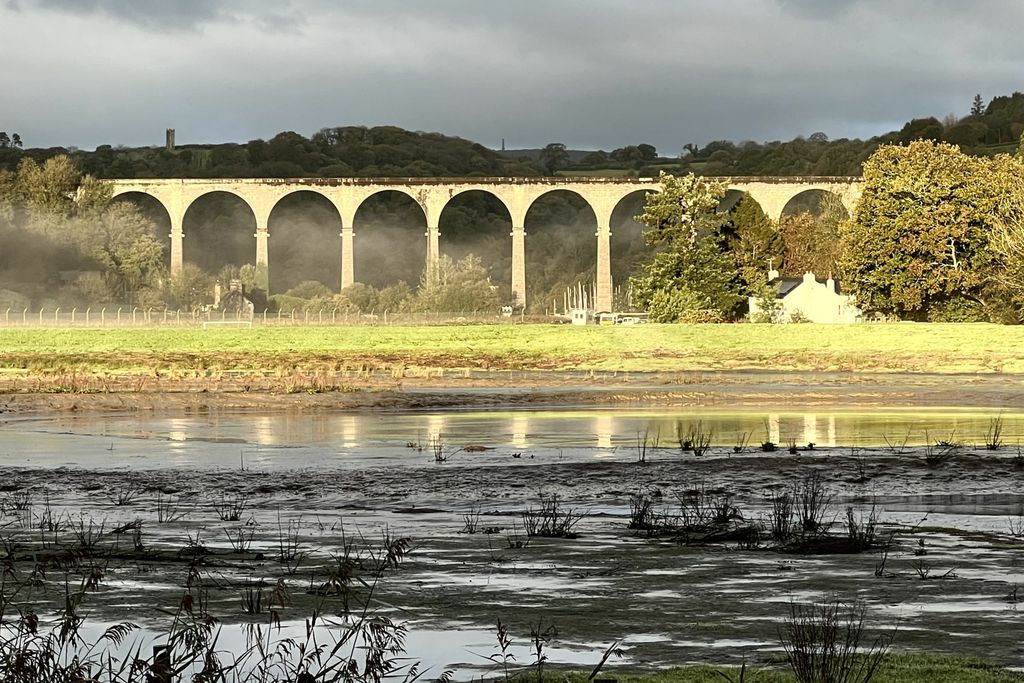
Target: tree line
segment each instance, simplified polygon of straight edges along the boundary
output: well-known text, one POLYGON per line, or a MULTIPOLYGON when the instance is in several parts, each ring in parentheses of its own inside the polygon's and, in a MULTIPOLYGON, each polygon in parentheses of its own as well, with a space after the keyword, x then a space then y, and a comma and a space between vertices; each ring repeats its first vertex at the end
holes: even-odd
POLYGON ((789 227, 766 220, 745 198, 730 216, 718 210, 726 186, 704 177, 662 175, 662 192, 650 195, 641 222, 647 227, 646 238, 659 251, 631 280, 634 302, 658 321, 731 320, 741 316, 748 296, 774 298, 774 291, 759 274, 761 258, 777 259, 792 275, 804 268, 824 275, 823 267, 838 275, 845 290, 865 313, 915 321, 1020 323, 1024 318, 1024 160, 1019 156, 976 157, 944 141, 918 140, 908 144, 881 146, 863 165, 863 193, 852 216, 840 219, 835 211, 824 211, 823 218, 794 217, 789 227), (807 249, 808 242, 792 238, 802 232, 816 248, 807 249))

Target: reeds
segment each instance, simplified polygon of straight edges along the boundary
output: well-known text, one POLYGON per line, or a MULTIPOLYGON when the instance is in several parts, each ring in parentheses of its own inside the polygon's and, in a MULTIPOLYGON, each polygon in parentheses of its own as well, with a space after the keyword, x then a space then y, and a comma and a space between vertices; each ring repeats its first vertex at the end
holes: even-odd
POLYGON ((521 514, 526 534, 529 537, 572 538, 578 537, 574 529, 584 515, 573 508, 564 507, 556 494, 542 496, 538 507, 530 506, 521 514))
POLYGON ((990 418, 989 424, 987 429, 985 441, 985 449, 992 451, 999 450, 1003 445, 1003 440, 1002 435, 1004 427, 1003 418, 1001 414, 990 418))
POLYGON ((235 522, 240 521, 245 509, 247 502, 246 496, 240 494, 230 498, 223 495, 219 501, 214 503, 214 509, 220 520, 227 522, 235 522))
POLYGON ((795 677, 799 683, 867 683, 875 674, 887 653, 895 635, 895 631, 884 632, 867 644, 866 621, 867 609, 864 603, 844 604, 836 599, 822 604, 806 606, 791 603, 789 617, 780 628, 779 638, 795 677))

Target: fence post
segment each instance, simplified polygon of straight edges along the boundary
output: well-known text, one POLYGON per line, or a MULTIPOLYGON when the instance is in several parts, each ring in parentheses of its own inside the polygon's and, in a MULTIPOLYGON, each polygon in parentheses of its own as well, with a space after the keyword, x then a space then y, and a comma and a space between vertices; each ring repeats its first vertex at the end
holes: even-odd
POLYGON ((323 310, 321 307, 318 312, 318 324, 322 325, 323 321, 323 310))
POLYGON ((122 309, 120 306, 117 311, 117 324, 120 325, 121 321, 121 315, 122 309))
POLYGON ((91 307, 87 307, 86 314, 86 325, 88 326, 90 323, 90 319, 91 307))
POLYGON ((265 308, 262 315, 262 319, 264 324, 265 324, 267 319, 267 314, 268 310, 269 309, 265 308))
POLYGON ((43 321, 43 316, 44 310, 42 307, 39 312, 39 324, 42 325, 43 321))
POLYGON ((133 307, 132 312, 132 324, 135 325, 137 320, 136 316, 137 312, 137 307, 133 307))
POLYGON ((71 315, 71 322, 73 325, 76 321, 76 315, 77 307, 73 307, 71 315))
POLYGON ((105 326, 105 307, 101 307, 101 326, 105 326))
POLYGON ((27 324, 27 312, 28 308, 26 307, 23 311, 22 322, 23 326, 27 324))

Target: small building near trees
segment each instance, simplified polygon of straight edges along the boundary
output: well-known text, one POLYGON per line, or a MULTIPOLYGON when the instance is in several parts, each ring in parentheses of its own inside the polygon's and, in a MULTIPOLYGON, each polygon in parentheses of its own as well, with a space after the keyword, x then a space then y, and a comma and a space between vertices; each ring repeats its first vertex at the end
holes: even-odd
POLYGON ((775 269, 769 272, 769 291, 774 293, 774 299, 759 297, 749 297, 750 319, 776 322, 857 323, 862 317, 862 312, 855 304, 851 296, 841 294, 838 283, 830 275, 824 280, 820 280, 811 272, 805 273, 802 278, 782 278, 775 269))

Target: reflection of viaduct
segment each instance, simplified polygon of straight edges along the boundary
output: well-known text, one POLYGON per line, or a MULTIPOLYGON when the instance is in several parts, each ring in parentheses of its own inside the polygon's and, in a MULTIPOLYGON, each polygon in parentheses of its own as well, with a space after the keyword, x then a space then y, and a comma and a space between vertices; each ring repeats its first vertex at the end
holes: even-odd
MULTIPOLYGON (((256 224, 255 263, 268 266, 269 215, 280 201, 295 192, 313 192, 323 196, 337 209, 340 231, 341 287, 355 283, 353 251, 355 247, 353 227, 357 210, 369 197, 382 192, 395 191, 411 197, 423 211, 426 229, 428 265, 439 259, 439 219, 446 205, 459 194, 478 190, 492 195, 504 204, 511 220, 512 291, 518 302, 525 302, 526 286, 525 253, 525 227, 527 213, 535 201, 552 191, 566 191, 577 194, 592 208, 596 217, 596 308, 610 310, 612 303, 610 220, 617 205, 633 193, 658 190, 658 182, 651 179, 607 178, 484 178, 474 179, 426 178, 314 179, 174 179, 113 181, 115 196, 141 193, 157 199, 170 216, 171 273, 180 273, 183 261, 184 218, 190 206, 202 196, 218 191, 236 195, 252 209, 256 224)), ((779 219, 788 203, 803 193, 816 190, 837 194, 849 213, 860 194, 860 179, 849 177, 738 177, 721 179, 732 190, 748 193, 771 218, 779 219)))

